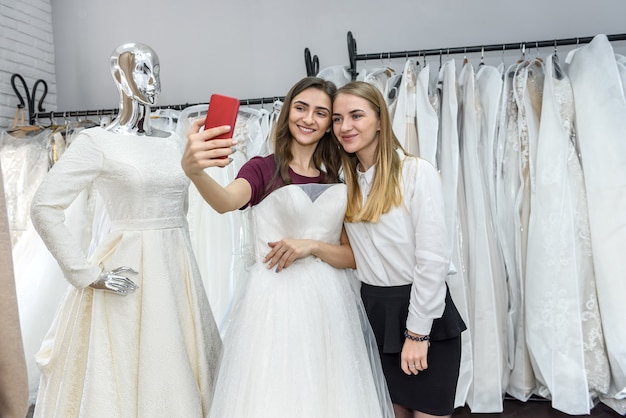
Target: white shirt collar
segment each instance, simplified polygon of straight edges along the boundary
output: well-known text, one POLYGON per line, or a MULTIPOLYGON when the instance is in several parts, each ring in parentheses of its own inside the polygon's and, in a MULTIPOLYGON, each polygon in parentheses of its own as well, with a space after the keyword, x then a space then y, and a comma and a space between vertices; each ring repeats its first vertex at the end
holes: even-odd
POLYGON ((373 179, 375 172, 375 165, 372 165, 367 171, 363 172, 360 169, 360 164, 357 168, 358 181, 362 194, 365 198, 369 193, 371 189, 373 179))

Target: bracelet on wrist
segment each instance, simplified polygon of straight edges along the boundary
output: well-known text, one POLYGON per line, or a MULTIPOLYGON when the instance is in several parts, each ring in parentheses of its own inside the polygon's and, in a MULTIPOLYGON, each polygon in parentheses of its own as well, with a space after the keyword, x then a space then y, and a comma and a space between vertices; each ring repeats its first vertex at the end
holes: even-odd
POLYGON ((404 333, 404 337, 410 340, 420 342, 424 341, 428 341, 430 340, 430 336, 429 335, 421 336, 423 337, 417 336, 413 336, 408 333, 408 330, 405 329, 404 333))

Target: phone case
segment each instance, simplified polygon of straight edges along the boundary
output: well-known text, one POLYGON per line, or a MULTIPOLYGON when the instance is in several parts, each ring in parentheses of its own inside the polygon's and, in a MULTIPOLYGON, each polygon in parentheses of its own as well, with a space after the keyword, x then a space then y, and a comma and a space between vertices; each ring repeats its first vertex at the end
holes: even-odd
POLYGON ((232 137, 236 121, 240 103, 238 99, 232 97, 216 94, 211 94, 207 115, 205 122, 205 129, 226 125, 231 126, 231 130, 224 134, 217 136, 211 139, 222 139, 232 137))

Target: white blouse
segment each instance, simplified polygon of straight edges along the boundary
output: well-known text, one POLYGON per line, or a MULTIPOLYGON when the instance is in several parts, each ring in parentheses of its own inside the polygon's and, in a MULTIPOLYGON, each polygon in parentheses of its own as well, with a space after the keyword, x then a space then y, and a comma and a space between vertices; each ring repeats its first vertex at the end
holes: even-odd
MULTIPOLYGON (((406 322, 406 328, 415 333, 425 335, 430 333, 433 320, 442 316, 445 306, 446 287, 445 282, 450 263, 449 247, 447 241, 442 184, 437 170, 428 162, 418 158, 403 155, 402 180, 403 202, 381 217, 377 223, 362 222, 345 224, 356 261, 358 279, 365 283, 376 286, 396 286, 412 284, 408 318, 406 322)), ((364 200, 368 196, 375 171, 375 165, 365 172, 358 172, 359 183, 364 200)))

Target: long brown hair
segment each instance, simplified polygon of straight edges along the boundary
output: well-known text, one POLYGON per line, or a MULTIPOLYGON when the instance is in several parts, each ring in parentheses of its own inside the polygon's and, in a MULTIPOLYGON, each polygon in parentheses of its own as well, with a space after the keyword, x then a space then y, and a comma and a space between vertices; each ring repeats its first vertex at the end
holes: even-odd
MULTIPOLYGON (((268 184, 272 185, 279 176, 284 184, 291 184, 292 180, 289 174, 289 164, 293 157, 291 150, 291 143, 293 139, 289 129, 289 114, 292 102, 295 97, 306 89, 315 88, 325 92, 331 100, 336 90, 334 83, 317 77, 305 77, 295 84, 286 95, 272 135, 272 139, 274 146, 274 157, 276 164, 276 169, 273 180, 268 184)), ((323 183, 337 183, 339 179, 339 172, 341 165, 340 154, 330 132, 326 132, 317 145, 313 155, 313 162, 316 168, 323 172, 323 183)))
MULTIPOLYGON (((372 187, 364 206, 362 202, 362 194, 358 182, 357 169, 358 159, 355 153, 350 154, 342 150, 341 155, 345 181, 348 187, 348 202, 346 216, 346 222, 377 222, 382 214, 389 212, 392 207, 399 206, 402 202, 401 179, 401 171, 402 161, 397 151, 401 150, 406 153, 392 130, 392 125, 387 106, 381 93, 376 87, 368 83, 359 81, 353 81, 338 89, 332 100, 342 94, 350 95, 362 98, 368 101, 378 116, 380 125, 376 150, 375 171, 372 187)), ((339 142, 333 134, 334 140, 339 142)))

